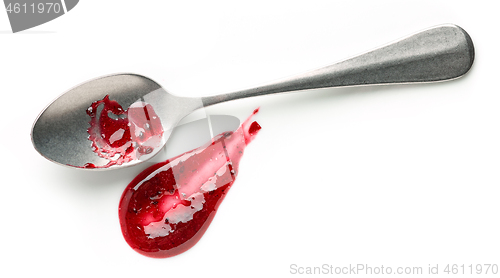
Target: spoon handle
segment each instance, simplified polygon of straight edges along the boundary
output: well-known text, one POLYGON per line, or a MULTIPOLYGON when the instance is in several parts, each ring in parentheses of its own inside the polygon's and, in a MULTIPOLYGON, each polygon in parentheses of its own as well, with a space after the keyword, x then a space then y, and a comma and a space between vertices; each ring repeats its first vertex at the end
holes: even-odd
POLYGON ((321 68, 260 86, 235 92, 202 98, 204 107, 223 102, 243 98, 285 92, 331 87, 380 84, 426 82, 445 80, 459 77, 468 72, 472 65, 474 58, 474 47, 470 37, 461 27, 450 25, 442 25, 425 30, 361 55, 321 68))

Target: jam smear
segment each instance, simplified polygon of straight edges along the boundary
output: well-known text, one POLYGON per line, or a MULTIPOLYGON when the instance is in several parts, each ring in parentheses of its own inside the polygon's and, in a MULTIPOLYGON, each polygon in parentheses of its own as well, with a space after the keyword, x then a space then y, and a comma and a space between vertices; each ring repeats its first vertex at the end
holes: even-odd
POLYGON ((105 168, 115 165, 119 165, 139 158, 143 155, 152 153, 155 148, 161 146, 163 131, 162 125, 160 119, 153 109, 151 105, 141 101, 133 103, 126 111, 117 101, 111 100, 107 94, 103 99, 93 102, 86 112, 90 117, 90 126, 87 131, 89 135, 88 139, 92 142, 92 149, 98 156, 110 160, 105 166, 97 166, 91 163, 84 164, 83 168, 105 168))
POLYGON ((122 195, 119 207, 119 217, 123 235, 128 244, 136 251, 146 256, 157 258, 164 258, 177 255, 189 249, 198 242, 210 224, 220 204, 235 180, 238 173, 239 163, 246 145, 252 141, 261 128, 257 122, 250 122, 252 116, 258 112, 258 108, 235 132, 226 132, 215 137, 206 145, 152 166, 140 173, 127 187, 122 195))

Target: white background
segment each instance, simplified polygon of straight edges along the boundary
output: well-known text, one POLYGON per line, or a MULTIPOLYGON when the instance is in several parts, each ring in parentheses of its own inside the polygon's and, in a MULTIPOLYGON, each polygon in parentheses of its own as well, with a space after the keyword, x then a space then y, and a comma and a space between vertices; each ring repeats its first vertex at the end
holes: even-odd
POLYGON ((184 277, 206 275, 221 277, 290 276, 290 265, 306 266, 365 264, 375 267, 420 266, 426 271, 429 264, 440 266, 440 271, 448 264, 500 264, 500 201, 500 93, 497 87, 499 58, 498 11, 494 1, 246 1, 183 1, 80 1, 67 15, 46 24, 12 35, 6 12, 0 11, 0 65, 2 173, 0 227, 1 277, 184 277), (455 23, 467 30, 475 43, 476 57, 472 70, 464 77, 454 81, 431 84, 326 89, 241 100, 210 107, 206 113, 234 115, 243 121, 257 106, 262 110, 255 118, 262 126, 262 131, 248 147, 240 165, 240 174, 209 229, 200 242, 188 252, 169 259, 151 259, 135 253, 122 238, 117 213, 118 203, 123 189, 146 165, 110 172, 90 172, 57 166, 40 156, 31 145, 30 130, 35 119, 45 106, 66 90, 89 79, 117 72, 141 73, 157 81, 174 94, 186 96, 208 96, 250 86, 322 66, 365 51, 420 30, 442 23, 455 23))

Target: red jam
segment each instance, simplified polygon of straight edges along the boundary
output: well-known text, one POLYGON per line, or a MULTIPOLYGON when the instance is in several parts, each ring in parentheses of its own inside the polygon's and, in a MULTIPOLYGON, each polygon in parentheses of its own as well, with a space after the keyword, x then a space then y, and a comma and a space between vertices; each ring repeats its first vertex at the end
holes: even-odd
MULTIPOLYGON (((139 174, 126 188, 122 196, 119 207, 119 216, 122 232, 127 243, 136 251, 146 256, 157 258, 164 258, 177 255, 189 249, 197 243, 205 232, 215 215, 217 209, 232 185, 238 173, 239 163, 246 145, 251 142, 261 128, 257 122, 250 123, 251 116, 234 132, 228 132, 217 136, 207 145, 154 165, 139 174)), ((258 108, 252 115, 258 112, 258 108)))
POLYGON ((83 168, 105 168, 115 165, 120 165, 138 158, 143 155, 150 154, 153 150, 161 145, 163 130, 160 119, 153 109, 152 105, 142 102, 138 102, 134 103, 125 111, 118 102, 109 99, 108 95, 101 100, 93 102, 91 106, 87 109, 87 114, 91 117, 90 126, 88 129, 89 139, 92 143, 92 147, 94 152, 101 157, 110 160, 105 166, 96 166, 90 163, 86 164, 83 168))

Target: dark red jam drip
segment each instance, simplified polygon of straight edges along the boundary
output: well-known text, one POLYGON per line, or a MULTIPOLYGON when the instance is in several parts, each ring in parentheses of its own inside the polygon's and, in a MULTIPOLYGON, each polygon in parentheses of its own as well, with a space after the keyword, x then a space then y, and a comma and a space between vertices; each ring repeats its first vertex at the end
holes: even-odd
POLYGON ((209 144, 152 166, 141 173, 130 183, 123 193, 119 207, 119 216, 122 232, 127 243, 136 251, 146 256, 157 258, 164 258, 177 255, 189 249, 198 242, 210 224, 220 204, 233 184, 238 173, 239 163, 246 145, 254 138, 260 129, 260 125, 255 122, 250 123, 251 117, 259 110, 255 110, 253 114, 234 132, 227 132, 214 137, 209 144))
POLYGON ((99 156, 110 161, 105 166, 97 166, 91 163, 85 164, 83 168, 105 168, 115 165, 119 165, 139 158, 143 155, 152 153, 155 148, 161 146, 163 131, 160 119, 153 109, 151 105, 144 102, 138 102, 134 103, 125 111, 117 101, 110 100, 108 95, 101 100, 95 101, 86 111, 90 118, 90 126, 87 131, 89 135, 88 139, 92 142, 92 150, 99 156))

